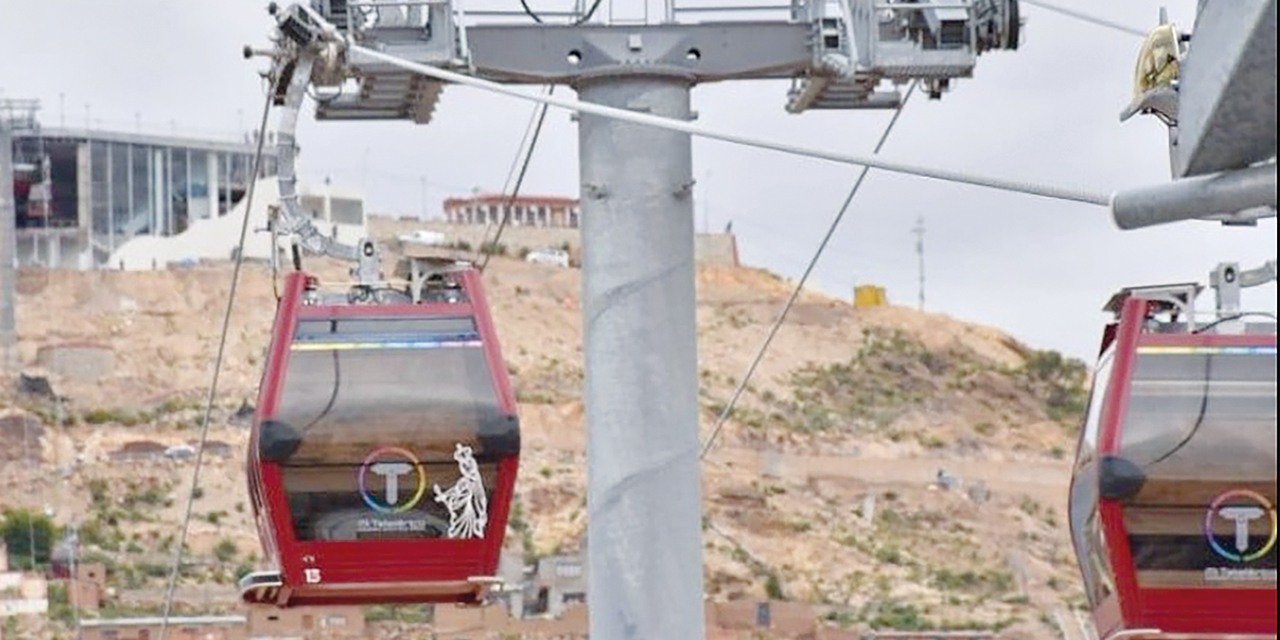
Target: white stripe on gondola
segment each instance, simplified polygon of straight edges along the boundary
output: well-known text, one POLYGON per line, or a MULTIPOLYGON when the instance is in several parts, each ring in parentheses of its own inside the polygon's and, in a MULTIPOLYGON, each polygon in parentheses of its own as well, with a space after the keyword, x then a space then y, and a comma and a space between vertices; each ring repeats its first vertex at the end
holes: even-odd
POLYGON ((453 348, 480 347, 484 344, 478 340, 470 341, 424 341, 350 342, 317 342, 295 343, 290 345, 290 351, 328 351, 363 350, 418 349, 453 348))

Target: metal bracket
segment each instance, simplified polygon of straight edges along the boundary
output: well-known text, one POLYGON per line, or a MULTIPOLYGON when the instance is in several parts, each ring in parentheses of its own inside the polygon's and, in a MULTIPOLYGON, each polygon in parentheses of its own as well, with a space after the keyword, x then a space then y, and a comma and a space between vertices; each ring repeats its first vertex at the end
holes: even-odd
POLYGON ((1239 317, 1241 310, 1241 289, 1260 286, 1277 280, 1276 260, 1272 260, 1260 267, 1241 272, 1238 263, 1220 263, 1210 275, 1210 286, 1214 289, 1216 301, 1216 313, 1220 322, 1227 322, 1239 317))

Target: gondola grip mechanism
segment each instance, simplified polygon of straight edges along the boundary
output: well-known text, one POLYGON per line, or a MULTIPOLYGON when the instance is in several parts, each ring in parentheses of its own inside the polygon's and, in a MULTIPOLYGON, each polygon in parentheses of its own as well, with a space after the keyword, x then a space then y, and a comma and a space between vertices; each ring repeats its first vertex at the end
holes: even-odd
POLYGON ((1210 275, 1210 284, 1214 289, 1216 297, 1216 311, 1220 320, 1225 320, 1239 314, 1241 307, 1241 289, 1264 285, 1277 280, 1276 261, 1272 259, 1260 267, 1244 271, 1240 270, 1238 263, 1220 263, 1210 275))

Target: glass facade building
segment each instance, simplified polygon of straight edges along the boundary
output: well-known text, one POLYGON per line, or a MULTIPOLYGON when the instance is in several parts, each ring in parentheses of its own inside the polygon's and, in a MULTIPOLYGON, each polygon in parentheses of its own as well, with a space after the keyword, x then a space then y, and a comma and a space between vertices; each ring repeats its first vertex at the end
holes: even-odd
MULTIPOLYGON (((256 146, 252 141, 233 143, 103 131, 47 129, 14 137, 15 194, 20 263, 54 267, 97 268, 118 246, 138 235, 168 236, 183 232, 193 221, 227 214, 246 194, 256 146)), ((273 144, 265 145, 261 178, 277 175, 273 144)))

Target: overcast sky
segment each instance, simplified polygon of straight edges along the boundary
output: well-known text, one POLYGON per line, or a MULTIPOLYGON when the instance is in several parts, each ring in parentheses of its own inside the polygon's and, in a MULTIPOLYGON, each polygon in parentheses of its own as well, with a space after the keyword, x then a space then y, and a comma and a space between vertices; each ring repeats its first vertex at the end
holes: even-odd
MULTIPOLYGON (((1251 229, 1232 229, 1201 221, 1126 233, 1115 228, 1105 208, 873 171, 815 274, 819 288, 846 297, 855 281, 886 285, 892 302, 915 304, 917 264, 911 228, 919 215, 926 218, 927 309, 1003 328, 1029 344, 1091 359, 1105 318, 1098 308, 1120 286, 1200 280, 1220 261, 1237 260, 1249 268, 1277 254, 1275 221, 1251 229)), ((243 44, 264 45, 272 25, 261 0, 118 0, 113 2, 0 0, 0 96, 41 99, 45 125, 109 127, 207 135, 234 135, 255 125, 264 97, 258 62, 239 57, 243 44)), ((977 173, 1107 191, 1169 180, 1165 127, 1150 117, 1119 123, 1118 112, 1129 100, 1139 38, 1024 5, 1025 29, 1020 50, 982 55, 974 78, 955 82, 941 101, 912 100, 884 150, 885 157, 977 173)), ((444 197, 501 187, 532 108, 531 104, 458 86, 446 89, 432 123, 302 123, 300 130, 302 176, 363 187, 374 211, 437 215, 444 197)), ((797 278, 858 169, 704 140, 694 140, 696 225, 719 229, 732 219, 745 262, 797 278)), ((847 153, 868 153, 889 117, 886 111, 785 113, 786 82, 737 82, 696 87, 692 96, 702 125, 847 153)), ((576 127, 564 111, 551 111, 523 191, 578 194, 576 127)), ((1189 29, 1194 20, 1195 0, 1069 0, 1072 7, 1141 29, 1155 25, 1160 5, 1167 5, 1173 20, 1189 29)), ((1275 284, 1246 293, 1247 307, 1276 310, 1275 284)), ((569 8, 571 0, 537 0, 540 9, 569 8)))

